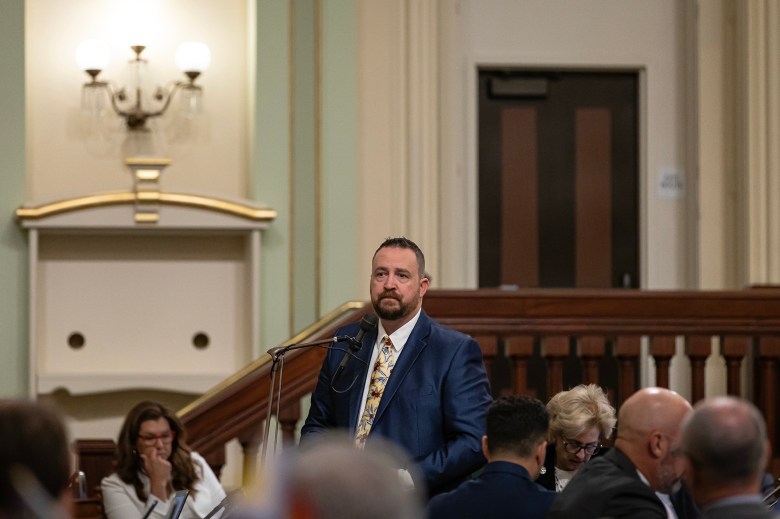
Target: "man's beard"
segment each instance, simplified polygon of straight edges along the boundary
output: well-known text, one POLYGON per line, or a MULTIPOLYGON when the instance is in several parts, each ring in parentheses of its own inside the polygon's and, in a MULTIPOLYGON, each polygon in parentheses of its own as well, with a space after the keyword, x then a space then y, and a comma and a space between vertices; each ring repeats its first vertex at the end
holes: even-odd
POLYGON ((677 474, 672 463, 662 463, 659 469, 659 485, 661 488, 657 490, 668 495, 673 492, 675 488, 678 488, 681 482, 681 475, 677 474))
POLYGON ((376 301, 372 301, 373 307, 376 313, 381 319, 391 321, 397 320, 407 316, 416 309, 417 305, 418 297, 415 297, 406 304, 399 299, 391 295, 384 293, 379 296, 376 301), (398 308, 389 309, 382 307, 381 304, 382 300, 387 298, 393 299, 399 303, 398 308))

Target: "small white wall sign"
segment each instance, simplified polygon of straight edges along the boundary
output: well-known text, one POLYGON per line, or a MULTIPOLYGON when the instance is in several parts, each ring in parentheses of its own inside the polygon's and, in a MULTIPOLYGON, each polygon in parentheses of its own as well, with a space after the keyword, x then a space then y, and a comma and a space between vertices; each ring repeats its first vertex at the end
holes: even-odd
POLYGON ((657 193, 659 198, 664 199, 675 199, 682 198, 685 193, 685 180, 684 173, 678 169, 668 168, 661 168, 658 173, 657 193))

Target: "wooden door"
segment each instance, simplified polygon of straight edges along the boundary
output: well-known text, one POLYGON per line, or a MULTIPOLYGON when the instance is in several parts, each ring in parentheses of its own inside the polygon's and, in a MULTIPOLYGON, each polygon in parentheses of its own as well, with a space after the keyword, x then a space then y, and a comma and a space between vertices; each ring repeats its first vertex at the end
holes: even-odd
POLYGON ((524 287, 639 287, 638 113, 638 77, 636 73, 562 72, 484 69, 479 72, 479 283, 481 288, 505 285, 524 287))

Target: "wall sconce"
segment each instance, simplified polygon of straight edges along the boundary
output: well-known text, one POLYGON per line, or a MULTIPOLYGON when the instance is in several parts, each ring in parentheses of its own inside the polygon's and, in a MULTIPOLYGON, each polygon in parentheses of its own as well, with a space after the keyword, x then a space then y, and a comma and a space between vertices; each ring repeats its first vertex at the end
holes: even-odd
POLYGON ((211 60, 210 50, 205 44, 197 42, 186 42, 181 44, 176 52, 176 64, 184 73, 188 79, 183 81, 175 81, 164 88, 159 86, 151 97, 157 104, 156 109, 144 109, 143 92, 141 81, 147 61, 141 57, 146 46, 140 45, 130 46, 136 57, 129 62, 133 70, 132 94, 124 87, 116 87, 108 81, 99 80, 98 77, 108 64, 110 53, 107 43, 99 40, 88 40, 79 45, 76 52, 76 62, 92 79, 83 85, 82 94, 82 110, 98 115, 105 107, 105 95, 109 98, 111 106, 116 114, 124 118, 128 129, 136 131, 146 130, 146 120, 163 115, 169 107, 174 96, 178 93, 183 110, 189 115, 200 113, 202 88, 194 82, 208 66, 211 60))

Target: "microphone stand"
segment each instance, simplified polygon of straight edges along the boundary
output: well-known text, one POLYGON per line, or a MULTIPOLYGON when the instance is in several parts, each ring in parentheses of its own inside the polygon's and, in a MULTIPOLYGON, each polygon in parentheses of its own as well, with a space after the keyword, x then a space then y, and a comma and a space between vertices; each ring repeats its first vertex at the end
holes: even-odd
MULTIPOLYGON (((267 406, 267 411, 261 448, 262 449, 260 467, 264 468, 270 430, 270 421, 274 399, 274 391, 276 388, 276 379, 277 365, 280 372, 279 378, 278 395, 276 399, 276 411, 277 421, 276 428, 274 432, 274 443, 273 447, 275 453, 276 447, 276 439, 278 436, 278 420, 281 397, 284 356, 290 351, 340 342, 350 342, 350 349, 359 349, 360 345, 354 337, 342 335, 319 340, 308 342, 276 347, 269 349, 267 353, 272 357, 273 361, 271 371, 271 382, 267 406)), ((353 352, 347 351, 344 355, 349 355, 353 352)))

